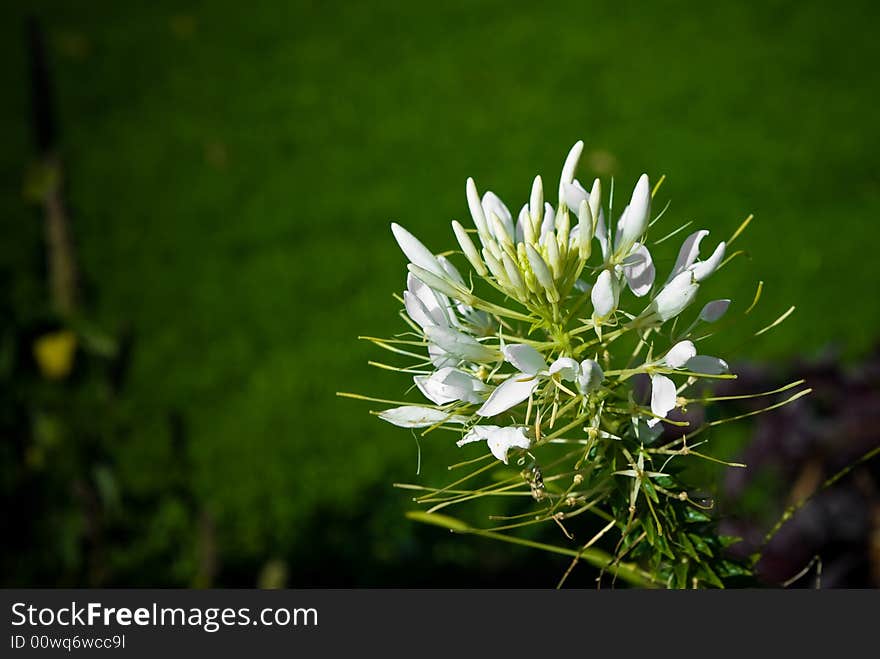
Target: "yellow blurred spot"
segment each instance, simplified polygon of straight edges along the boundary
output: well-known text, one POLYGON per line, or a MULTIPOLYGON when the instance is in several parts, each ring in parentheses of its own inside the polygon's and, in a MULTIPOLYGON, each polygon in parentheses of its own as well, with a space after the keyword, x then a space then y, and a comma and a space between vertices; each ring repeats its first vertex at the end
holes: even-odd
POLYGON ((588 168, 600 175, 607 175, 612 174, 617 170, 618 164, 616 156, 608 150, 602 149, 598 149, 588 152, 587 157, 588 168))
POLYGON ((59 380, 68 376, 72 368, 75 352, 77 345, 77 336, 69 330, 62 330, 41 336, 34 342, 33 353, 41 372, 49 380, 59 380))
POLYGON ((172 32, 178 39, 186 39, 192 37, 196 30, 196 21, 194 17, 189 15, 175 15, 169 20, 169 25, 172 32))
POLYGON ((271 559, 264 564, 259 574, 257 587, 261 589, 282 589, 286 587, 288 578, 288 568, 287 563, 282 560, 276 559, 271 559))
POLYGON ((212 141, 204 144, 204 154, 206 162, 213 167, 217 169, 224 169, 227 165, 229 161, 229 157, 227 148, 225 144, 219 141, 212 141))
POLYGON ((55 36, 55 43, 58 50, 64 56, 75 59, 81 59, 85 58, 90 54, 92 49, 91 42, 87 36, 81 33, 73 31, 60 31, 55 36))

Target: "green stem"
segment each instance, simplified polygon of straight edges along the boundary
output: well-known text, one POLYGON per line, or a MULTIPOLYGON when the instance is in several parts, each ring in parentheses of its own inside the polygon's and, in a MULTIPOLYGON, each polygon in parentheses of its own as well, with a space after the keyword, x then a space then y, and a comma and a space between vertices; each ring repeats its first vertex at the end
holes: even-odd
POLYGON ((622 563, 614 564, 614 557, 602 550, 596 548, 578 549, 571 549, 515 537, 489 531, 472 528, 460 520, 442 515, 430 514, 420 511, 407 512, 407 517, 415 521, 436 525, 458 533, 474 535, 490 539, 528 547, 583 560, 597 568, 606 570, 635 586, 646 588, 656 588, 662 585, 654 576, 631 563, 622 563))

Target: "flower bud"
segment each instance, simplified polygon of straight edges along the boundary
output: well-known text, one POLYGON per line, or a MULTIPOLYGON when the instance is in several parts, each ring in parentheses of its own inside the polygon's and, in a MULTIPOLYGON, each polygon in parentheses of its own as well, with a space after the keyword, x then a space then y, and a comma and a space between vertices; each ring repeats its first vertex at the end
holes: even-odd
POLYGON ((608 317, 617 307, 619 296, 619 285, 609 269, 604 269, 598 276, 595 284, 591 290, 591 301, 593 305, 595 318, 602 319, 608 317))
MULTIPOLYGON (((573 182, 575 173, 584 145, 583 141, 578 140, 570 150, 564 162, 560 178, 558 203, 561 208, 566 203, 566 193, 565 186, 573 182)), ((570 207, 573 209, 577 208, 577 205, 570 207)))
POLYGON ((710 323, 715 322, 725 315, 730 304, 730 299, 721 299, 719 300, 711 301, 706 304, 701 311, 699 316, 700 320, 710 323))
POLYGON ((577 245, 580 259, 585 261, 590 257, 592 241, 595 230, 595 220, 587 200, 582 200, 578 212, 579 222, 578 227, 578 243, 577 245))
POLYGON ((558 297, 550 270, 538 252, 532 246, 527 244, 525 248, 530 266, 537 280, 551 298, 557 301, 558 297))
POLYGON ((479 195, 473 178, 468 178, 466 184, 466 193, 469 209, 480 238, 485 244, 485 240, 491 237, 479 195))
POLYGON ((577 385, 580 392, 586 394, 599 388, 604 378, 604 372, 598 363, 591 359, 584 359, 580 365, 580 370, 577 379, 577 385))
POLYGON ((511 287, 518 293, 521 298, 526 298, 528 295, 528 291, 522 279, 518 268, 511 257, 506 253, 502 253, 502 263, 511 287))
POLYGON ((445 276, 445 273, 434 255, 416 238, 408 231, 401 226, 395 223, 391 223, 392 232, 401 249, 410 262, 421 268, 441 277, 445 276))
POLYGON ((461 224, 457 221, 453 221, 452 226, 457 240, 465 256, 475 270, 481 277, 487 275, 487 269, 480 256, 473 242, 461 224))
POLYGON ((535 227, 540 226, 543 215, 543 193, 542 180, 540 174, 534 179, 531 191, 529 206, 529 213, 533 221, 535 227))

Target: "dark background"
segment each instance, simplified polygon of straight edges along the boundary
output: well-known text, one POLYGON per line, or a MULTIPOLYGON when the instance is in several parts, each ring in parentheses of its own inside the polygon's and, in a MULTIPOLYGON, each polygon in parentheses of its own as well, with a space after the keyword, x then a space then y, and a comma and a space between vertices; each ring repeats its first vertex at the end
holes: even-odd
MULTIPOLYGON (((437 250, 454 247, 449 220, 467 218, 463 181, 470 175, 518 208, 535 173, 552 182, 571 143, 586 140, 581 177, 613 177, 628 188, 641 171, 668 177, 661 194, 672 202, 664 221, 670 229, 690 219, 712 231, 711 241, 726 238, 750 212, 757 217, 738 245, 749 253, 711 282, 709 294, 749 305, 758 280, 766 282, 761 307, 765 323, 796 304, 795 316, 757 341, 744 323, 726 330, 724 357, 765 371, 756 384, 822 367, 835 401, 816 397, 770 434, 778 438, 818 417, 830 427, 821 440, 791 438, 798 450, 767 449, 778 463, 739 509, 732 485, 728 505, 764 529, 790 500, 796 484, 804 492, 835 471, 826 458, 845 454, 838 446, 877 444, 877 432, 863 417, 843 428, 828 420, 854 418, 844 403, 875 409, 878 387, 872 351, 878 337, 876 245, 880 196, 876 19, 875 2, 721 3, 535 2, 361 2, 13 3, 3 10, 0 178, 0 406, 0 472, 4 502, 2 583, 21 585, 552 585, 567 562, 413 525, 402 517, 411 500, 391 483, 446 479, 444 466, 460 457, 455 448, 433 438, 421 447, 422 475, 416 476, 417 447, 411 436, 367 416, 368 405, 335 397, 342 390, 397 397, 407 382, 365 365, 378 351, 355 337, 390 335, 401 328, 392 294, 404 287, 404 264, 387 226, 398 220, 437 250), (81 279, 79 308, 69 317, 57 314, 47 287, 43 211, 30 201, 39 187, 41 157, 32 137, 25 25, 27 15, 40 19, 55 97, 65 195, 81 279), (61 331, 73 344, 53 348, 37 357, 36 343, 61 331), (820 475, 804 485, 802 463, 820 475)), ((876 466, 857 497, 827 518, 863 520, 843 541, 834 529, 816 541, 854 552, 856 564, 838 583, 876 585, 871 567, 879 533, 876 466)), ((741 424, 717 439, 720 453, 743 456, 756 432, 754 424, 741 424)), ((721 492, 725 474, 709 476, 721 492)))

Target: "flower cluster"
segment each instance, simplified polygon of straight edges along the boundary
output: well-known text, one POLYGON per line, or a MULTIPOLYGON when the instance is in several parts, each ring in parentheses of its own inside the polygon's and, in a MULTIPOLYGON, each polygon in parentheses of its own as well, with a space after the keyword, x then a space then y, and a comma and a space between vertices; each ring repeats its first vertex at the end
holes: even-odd
MULTIPOLYGON (((724 359, 697 353, 707 325, 718 322, 728 311, 730 299, 709 300, 689 322, 681 319, 698 298, 701 285, 724 265, 727 246, 744 227, 701 259, 701 246, 709 232, 703 229, 687 235, 669 272, 660 279, 648 244, 653 225, 664 213, 652 213, 654 190, 645 174, 637 180, 627 205, 614 218, 612 181, 606 205, 601 180, 594 180, 589 190, 574 176, 584 145, 576 143, 562 165, 556 206, 545 201, 542 177, 535 177, 528 200, 515 216, 496 194, 488 190, 481 196, 473 179, 466 180, 466 196, 473 229, 453 220, 451 228, 470 271, 465 277, 450 259, 455 253, 435 253, 398 223, 390 227, 409 264, 402 315, 412 332, 390 339, 371 339, 379 346, 416 361, 405 366, 385 366, 409 375, 426 402, 401 404, 377 413, 384 420, 400 427, 455 431, 460 448, 485 442, 490 456, 507 466, 513 457, 524 470, 500 487, 524 487, 541 506, 536 519, 561 522, 588 511, 600 515, 621 533, 614 565, 619 574, 621 554, 639 557, 641 544, 652 548, 654 560, 649 579, 720 583, 722 578, 705 563, 713 548, 700 539, 701 555, 683 522, 707 518, 677 480, 663 469, 672 459, 695 453, 687 441, 705 429, 690 429, 676 440, 658 447, 657 438, 671 425, 687 426, 689 422, 670 418, 672 411, 712 400, 702 383, 733 377, 724 359), (683 570, 676 562, 682 551, 694 567, 683 570), (551 474, 547 464, 563 466, 551 474)), ((463 494, 462 500, 493 493, 492 487, 463 494)), ((679 233, 675 231, 649 244, 653 247, 679 233)), ((456 502, 455 496, 428 512, 456 502)))
MULTIPOLYGON (((629 203, 619 215, 612 238, 606 222, 600 179, 595 180, 589 193, 574 175, 584 143, 578 141, 567 156, 560 179, 558 207, 545 202, 541 176, 534 178, 529 201, 522 206, 515 223, 507 205, 491 190, 480 196, 473 178, 466 181, 467 200, 480 249, 468 231, 456 220, 451 224, 461 250, 476 274, 505 296, 523 306, 528 316, 502 309, 477 298, 457 268, 444 256, 434 254, 402 226, 392 223, 393 234, 410 263, 407 290, 402 293, 406 312, 423 336, 434 371, 413 377, 418 388, 436 407, 403 406, 383 412, 380 417, 396 425, 414 428, 453 423, 470 427, 457 444, 486 440, 494 456, 506 463, 509 448, 527 449, 536 438, 525 421, 502 426, 484 424, 482 420, 497 417, 526 401, 576 401, 582 407, 605 398, 614 385, 603 386, 606 374, 594 358, 580 358, 601 340, 603 327, 646 332, 676 318, 695 300, 700 285, 720 267, 727 245, 721 241, 707 259, 699 261, 700 245, 708 230, 695 231, 684 240, 674 266, 662 286, 655 286, 656 269, 645 241, 651 218, 651 190, 647 174, 639 177, 629 203), (505 333, 506 319, 526 321, 549 332, 550 341, 536 341, 505 333), (620 307, 621 293, 628 289, 634 297, 648 300, 637 314, 628 313, 620 307), (572 314, 564 306, 569 300, 576 311, 588 303, 593 312, 571 332, 572 314), (595 241, 598 245, 596 265, 589 265, 595 241), (596 332, 596 341, 583 340, 589 332, 596 332), (549 367, 544 354, 554 357, 549 367), (514 372, 504 373, 508 364, 514 372)), ((643 363, 640 371, 651 375, 652 389, 650 407, 636 411, 651 435, 660 432, 659 422, 680 403, 672 375, 684 375, 689 378, 726 373, 728 365, 719 358, 697 355, 693 341, 684 339, 671 346, 664 356, 643 363)), ((699 322, 714 322, 724 315, 730 300, 708 302, 699 315, 699 322)), ((635 369, 608 375, 631 377, 635 369)))

